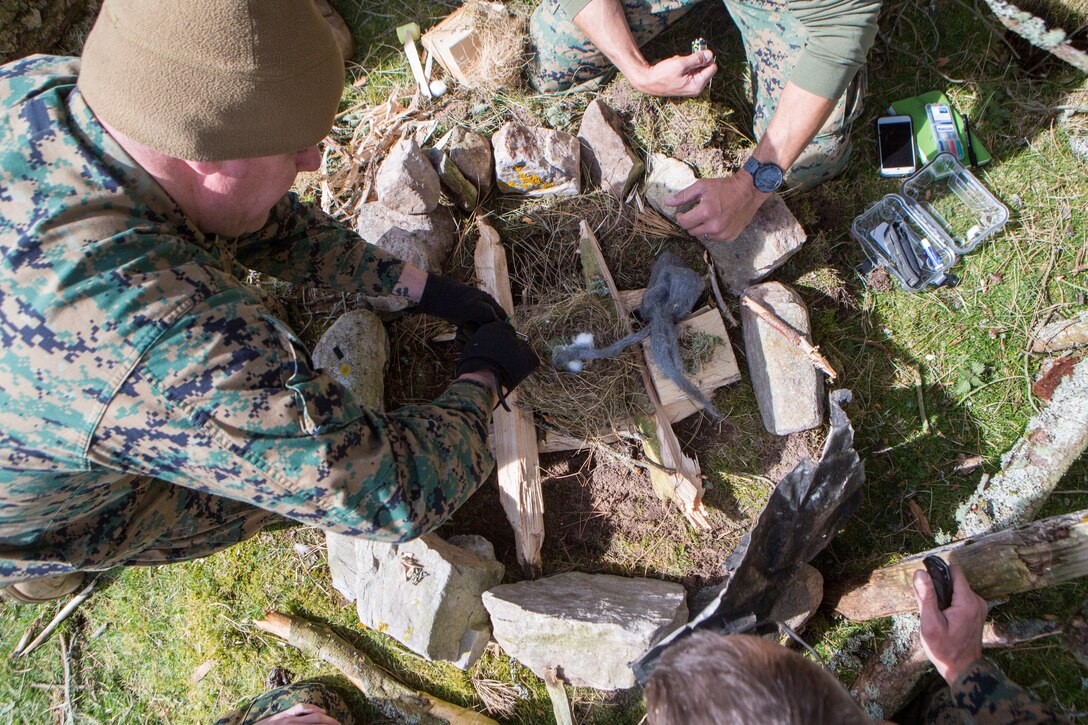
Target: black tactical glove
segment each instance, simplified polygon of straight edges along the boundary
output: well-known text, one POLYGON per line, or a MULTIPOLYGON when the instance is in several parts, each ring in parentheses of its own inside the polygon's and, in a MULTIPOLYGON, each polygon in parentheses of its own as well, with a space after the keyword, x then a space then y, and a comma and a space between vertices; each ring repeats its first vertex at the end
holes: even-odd
POLYGON ((420 300, 416 307, 417 311, 436 316, 457 326, 459 338, 466 340, 482 326, 495 321, 504 321, 508 319, 504 310, 492 296, 479 289, 433 273, 428 273, 427 280, 420 300))
POLYGON ((504 397, 539 366, 539 359, 529 344, 518 337, 513 327, 508 322, 494 321, 481 326, 471 337, 463 350, 461 359, 456 369, 457 375, 485 370, 493 372, 499 384, 498 396, 501 403, 509 410, 504 397))

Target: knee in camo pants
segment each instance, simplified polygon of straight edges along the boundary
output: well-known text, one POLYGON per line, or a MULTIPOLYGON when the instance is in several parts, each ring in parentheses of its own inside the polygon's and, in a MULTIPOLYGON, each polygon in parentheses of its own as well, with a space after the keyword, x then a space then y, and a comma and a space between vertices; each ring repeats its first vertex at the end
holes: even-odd
MULTIPOLYGON (((785 0, 724 0, 726 7, 741 33, 752 77, 754 134, 761 139, 776 108, 783 89, 807 40, 807 30, 790 12, 785 0)), ((580 85, 586 88, 613 70, 611 63, 575 25, 555 0, 542 0, 530 20, 530 41, 533 51, 529 74, 532 85, 541 92, 564 91, 580 85)), ((867 76, 863 67, 838 102, 830 118, 787 173, 786 184, 792 188, 807 190, 839 174, 845 167, 850 155, 850 126, 861 113, 867 76)), ((699 0, 622 0, 627 22, 640 48, 684 15, 699 0)))

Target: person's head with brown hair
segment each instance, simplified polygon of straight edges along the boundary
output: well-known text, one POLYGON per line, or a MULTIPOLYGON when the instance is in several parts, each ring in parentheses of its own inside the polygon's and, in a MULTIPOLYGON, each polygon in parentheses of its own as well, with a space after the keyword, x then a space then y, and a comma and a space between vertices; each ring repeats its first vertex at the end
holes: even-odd
POLYGON ((724 635, 708 632, 697 632, 666 650, 648 682, 645 691, 649 725, 719 725, 723 724, 852 725, 871 722, 835 677, 825 669, 795 652, 761 637, 746 635, 724 635))

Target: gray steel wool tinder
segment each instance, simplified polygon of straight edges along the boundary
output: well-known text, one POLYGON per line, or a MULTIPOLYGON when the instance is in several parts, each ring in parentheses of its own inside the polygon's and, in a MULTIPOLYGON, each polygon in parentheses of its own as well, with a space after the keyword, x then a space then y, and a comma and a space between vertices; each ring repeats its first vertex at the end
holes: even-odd
POLYGON ((655 262, 638 312, 644 324, 642 328, 603 348, 574 344, 557 348, 553 354, 553 366, 559 369, 567 368, 568 363, 614 357, 626 348, 649 337, 651 353, 655 363, 684 393, 714 419, 719 420, 721 415, 703 393, 684 375, 679 346, 679 322, 690 314, 694 306, 704 292, 705 283, 701 275, 687 267, 673 254, 665 252, 655 262))

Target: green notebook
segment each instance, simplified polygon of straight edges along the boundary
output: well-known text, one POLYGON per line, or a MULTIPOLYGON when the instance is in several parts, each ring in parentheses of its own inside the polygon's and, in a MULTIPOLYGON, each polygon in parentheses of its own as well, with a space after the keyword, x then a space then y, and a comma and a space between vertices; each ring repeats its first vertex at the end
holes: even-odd
MULTIPOLYGON (((945 94, 939 91, 933 91, 921 95, 897 101, 891 105, 891 113, 898 115, 909 115, 912 120, 915 136, 916 147, 921 163, 929 163, 938 153, 938 148, 931 129, 926 110, 927 104, 944 104, 949 106, 961 141, 966 149, 967 139, 963 117, 950 102, 945 94)), ((987 164, 993 159, 972 128, 970 143, 974 151, 979 166, 987 164)), ((965 152, 965 158, 958 159, 966 166, 970 163, 970 159, 965 152)))

